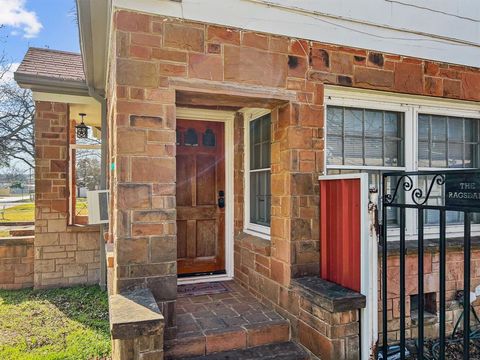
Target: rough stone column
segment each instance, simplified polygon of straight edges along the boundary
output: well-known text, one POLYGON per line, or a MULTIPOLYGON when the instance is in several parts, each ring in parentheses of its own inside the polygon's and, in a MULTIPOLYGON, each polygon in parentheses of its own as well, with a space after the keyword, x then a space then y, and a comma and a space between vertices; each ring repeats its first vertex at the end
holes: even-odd
POLYGON ((323 105, 300 103, 290 103, 278 109, 278 117, 273 119, 272 156, 272 222, 271 226, 272 246, 272 257, 271 261, 272 277, 281 284, 288 285, 291 278, 301 276, 318 274, 319 268, 319 239, 318 176, 323 168, 323 105))
MULTIPOLYGON (((113 201, 115 265, 114 292, 119 293, 135 288, 149 288, 158 303, 165 320, 167 336, 174 331, 175 323, 174 312, 177 287, 176 250, 175 156, 176 123, 175 114, 175 91, 161 86, 167 86, 160 75, 159 64, 151 60, 134 60, 129 54, 130 43, 135 35, 134 32, 120 30, 127 29, 136 30, 130 25, 137 22, 147 29, 151 27, 151 17, 141 14, 133 14, 128 18, 117 12, 116 19, 117 52, 115 77, 116 87, 114 102, 115 122, 111 138, 112 144, 112 160, 114 164, 112 193, 115 197, 113 201)), ((150 35, 152 40, 160 40, 160 35, 150 35)))
POLYGON ((68 120, 68 105, 64 103, 42 102, 36 102, 35 131, 35 196, 35 232, 34 249, 35 253, 34 270, 34 287, 39 288, 65 286, 78 284, 97 283, 99 278, 99 258, 98 227, 78 227, 68 226, 68 120))

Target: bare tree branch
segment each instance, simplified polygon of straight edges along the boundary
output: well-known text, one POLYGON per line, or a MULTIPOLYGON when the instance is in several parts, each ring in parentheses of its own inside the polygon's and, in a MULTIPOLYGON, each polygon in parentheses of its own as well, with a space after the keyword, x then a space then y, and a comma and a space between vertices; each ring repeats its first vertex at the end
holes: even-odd
POLYGON ((29 90, 19 88, 17 84, 2 78, 9 69, 7 64, 5 64, 5 58, 0 57, 0 166, 8 166, 12 160, 20 160, 28 166, 34 168, 34 117, 35 111, 33 99, 29 90), (1 69, 8 69, 3 72, 1 69))

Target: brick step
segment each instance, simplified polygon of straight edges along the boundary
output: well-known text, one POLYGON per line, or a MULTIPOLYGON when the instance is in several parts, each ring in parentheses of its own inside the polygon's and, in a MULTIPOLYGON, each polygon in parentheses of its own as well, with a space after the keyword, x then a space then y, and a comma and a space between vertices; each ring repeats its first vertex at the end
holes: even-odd
MULTIPOLYGON (((165 342, 165 357, 167 360, 172 359, 179 359, 191 356, 209 356, 216 353, 227 352, 233 350, 245 350, 248 355, 248 349, 269 345, 288 342, 290 339, 290 322, 282 318, 281 319, 255 323, 227 326, 229 327, 207 329, 198 333, 188 334, 178 334, 176 339, 170 340, 165 342)), ((209 322, 216 322, 216 318, 206 320, 209 322)), ((217 359, 215 356, 211 359, 217 359)))
POLYGON ((202 356, 183 358, 183 360, 233 360, 231 359, 240 360, 309 360, 309 355, 300 346, 293 342, 289 341, 275 344, 270 344, 246 349, 226 351, 202 356))

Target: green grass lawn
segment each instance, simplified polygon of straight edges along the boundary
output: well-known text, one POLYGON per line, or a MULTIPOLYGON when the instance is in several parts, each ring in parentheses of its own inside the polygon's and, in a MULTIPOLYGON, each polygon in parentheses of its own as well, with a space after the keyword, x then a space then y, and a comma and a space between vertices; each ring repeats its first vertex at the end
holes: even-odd
MULTIPOLYGON (((34 221, 34 215, 35 207, 34 203, 23 203, 7 209, 6 209, 2 218, 1 212, 2 210, 0 206, 0 223, 5 222, 29 222, 34 221)), ((86 199, 80 198, 82 199, 77 199, 76 208, 76 216, 87 216, 88 214, 86 199)))
POLYGON ((100 290, 99 286, 81 287, 36 291, 30 290, 8 291, 0 290, 0 359, 22 360, 99 359, 108 359, 110 355, 110 339, 108 315, 108 304, 107 293, 100 290))
MULTIPOLYGON (((23 203, 10 208, 7 208, 2 216, 0 213, 0 222, 7 222, 34 221, 34 203, 23 203)), ((1 207, 0 210, 1 212, 1 207)))

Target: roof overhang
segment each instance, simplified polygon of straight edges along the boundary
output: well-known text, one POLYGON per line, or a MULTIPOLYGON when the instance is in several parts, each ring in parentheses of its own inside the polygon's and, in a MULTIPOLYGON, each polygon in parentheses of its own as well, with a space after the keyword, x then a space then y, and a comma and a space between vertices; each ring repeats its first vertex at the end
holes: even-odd
POLYGON ((111 19, 111 0, 105 0, 101 1, 95 0, 76 0, 77 11, 78 17, 80 45, 82 55, 87 86, 97 92, 104 93, 106 87, 109 41, 109 35, 111 19))
POLYGON ((85 81, 75 80, 69 80, 40 76, 15 72, 14 75, 14 80, 18 83, 20 87, 30 89, 35 92, 50 93, 56 94, 79 95, 84 96, 89 94, 87 85, 85 81))

